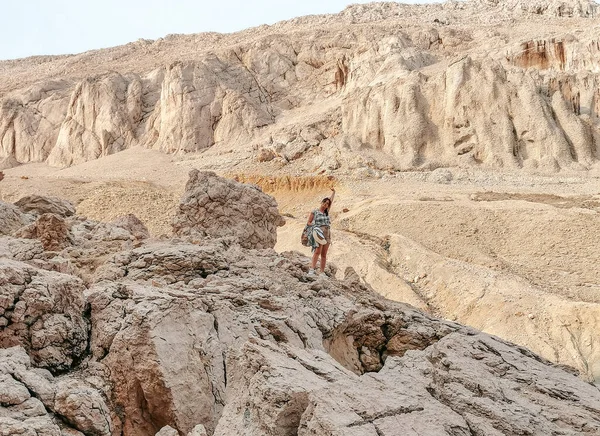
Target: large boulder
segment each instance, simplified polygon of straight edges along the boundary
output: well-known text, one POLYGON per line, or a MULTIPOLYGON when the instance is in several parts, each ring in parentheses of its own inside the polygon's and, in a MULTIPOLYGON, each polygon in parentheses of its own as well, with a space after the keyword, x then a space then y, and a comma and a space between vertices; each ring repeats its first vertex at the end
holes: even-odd
POLYGON ((137 239, 145 239, 150 237, 150 234, 145 224, 138 218, 132 214, 128 214, 115 218, 110 224, 124 229, 128 231, 137 239))
POLYGON ((27 239, 39 239, 46 251, 60 251, 70 244, 70 236, 69 227, 63 218, 52 213, 44 213, 33 223, 18 230, 15 234, 16 237, 27 239))
POLYGON ((70 201, 55 197, 49 197, 37 195, 29 195, 18 200, 15 204, 17 206, 25 213, 33 213, 39 215, 50 213, 63 217, 71 216, 75 214, 75 208, 70 201))
POLYGON ((31 218, 29 215, 25 214, 17 207, 11 204, 0 201, 0 235, 11 235, 17 230, 31 222, 31 218))
POLYGON ((276 202, 272 197, 265 194, 257 186, 244 184, 222 178, 211 172, 192 170, 177 213, 173 220, 173 231, 176 236, 187 236, 197 234, 215 237, 234 237, 242 247, 262 249, 275 247, 277 239, 277 227, 285 225, 285 221, 278 211, 276 202))
POLYGON ((85 301, 83 295, 84 286, 80 280, 72 276, 38 269, 24 263, 0 257, 0 347, 23 346, 28 352, 36 365, 55 371, 66 371, 82 358, 87 347, 88 331, 88 323, 85 317, 85 301))
POLYGON ((77 379, 66 379, 59 381, 56 385, 56 393, 54 407, 54 411, 61 416, 72 425, 86 434, 91 434, 97 436, 110 436, 113 429, 111 413, 101 393, 93 387, 77 379))

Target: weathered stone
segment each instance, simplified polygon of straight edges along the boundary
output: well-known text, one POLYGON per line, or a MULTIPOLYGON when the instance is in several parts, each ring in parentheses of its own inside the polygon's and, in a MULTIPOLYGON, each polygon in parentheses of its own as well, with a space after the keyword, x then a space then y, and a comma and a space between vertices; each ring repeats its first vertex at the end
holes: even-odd
POLYGON ((21 210, 12 204, 1 202, 0 200, 0 235, 12 235, 17 230, 26 225, 30 222, 30 217, 20 211, 21 210))
POLYGON ((155 436, 179 436, 179 432, 176 431, 176 430, 169 426, 165 426, 158 432, 157 432, 155 436))
POLYGON ((21 345, 27 349, 36 365, 53 370, 66 370, 81 357, 87 346, 87 322, 84 317, 85 305, 83 297, 83 285, 81 281, 71 276, 40 270, 20 262, 0 258, 0 315, 7 320, 8 324, 0 329, 0 347, 7 347, 21 345))
POLYGON ((54 214, 63 217, 71 216, 75 214, 75 208, 70 201, 54 197, 49 197, 37 195, 29 195, 18 200, 15 204, 18 207, 25 213, 34 213, 38 215, 42 215, 48 213, 54 214))
POLYGON ((46 251, 59 251, 69 245, 71 240, 68 225, 63 218, 52 213, 45 213, 38 217, 36 221, 28 226, 22 228, 15 233, 15 237, 29 239, 39 239, 46 251))
POLYGON ((49 417, 45 416, 43 417, 38 417, 30 418, 24 421, 17 420, 9 418, 0 417, 0 436, 61 436, 61 431, 57 424, 52 421, 49 417))
POLYGON ((126 277, 139 281, 147 281, 156 280, 167 283, 188 282, 194 279, 203 278, 221 271, 225 272, 229 269, 229 265, 221 252, 227 249, 225 244, 206 245, 200 246, 187 243, 178 244, 166 243, 154 243, 131 251, 119 253, 109 259, 96 273, 96 281, 105 280, 116 280, 126 277))
MULTIPOLYGON (((503 412, 507 404, 518 404, 524 414, 532 417, 528 425, 543 432, 557 431, 564 423, 553 423, 557 405, 549 392, 530 400, 528 383, 533 379, 571 387, 556 388, 562 391, 582 388, 589 400, 575 429, 581 429, 584 422, 593 428, 600 394, 587 384, 525 350, 449 322, 436 320, 404 305, 381 300, 357 281, 320 280, 314 283, 303 281, 307 260, 292 253, 280 255, 270 251, 261 252, 220 245, 223 241, 208 241, 201 247, 204 252, 219 253, 228 269, 211 271, 204 276, 169 284, 159 275, 153 283, 150 265, 142 276, 133 267, 134 280, 121 273, 119 283, 99 282, 88 293, 93 324, 91 350, 110 370, 116 405, 124 410, 123 432, 128 435, 154 434, 167 425, 185 435, 201 422, 209 434, 261 434, 270 431, 276 434, 396 434, 395 422, 414 427, 416 434, 436 434, 450 427, 467 433, 470 425, 489 430, 522 431, 524 422, 516 412, 503 412), (496 395, 486 411, 463 409, 459 402, 454 406, 451 395, 429 393, 429 386, 438 382, 445 368, 450 371, 457 367, 465 400, 476 394, 471 380, 500 378, 498 384, 510 373, 512 381, 505 387, 518 396, 508 400, 496 395), (505 369, 496 360, 499 352, 508 363, 505 369), (533 419, 542 408, 549 418, 533 419)), ((150 259, 166 249, 165 244, 145 247, 144 257, 150 259)), ((573 416, 579 414, 577 399, 560 400, 561 407, 569 407, 573 416)), ((174 276, 187 274, 184 268, 171 268, 174 276)), ((181 250, 179 256, 196 256, 192 250, 181 250)), ((127 270, 125 263, 118 269, 127 270)))
POLYGON ((208 436, 208 434, 204 426, 200 424, 195 427, 194 428, 187 436, 208 436))
POLYGON ((55 402, 53 410, 76 428, 85 434, 90 434, 96 436, 111 436, 113 428, 110 411, 100 393, 95 389, 78 380, 72 379, 66 379, 61 381, 57 384, 55 402))
POLYGON ((29 261, 35 258, 39 258, 43 254, 44 248, 39 240, 19 239, 10 237, 0 238, 0 257, 6 257, 21 261, 29 261))
POLYGON ((273 198, 263 193, 258 187, 244 184, 218 177, 215 173, 192 170, 177 214, 173 220, 174 235, 183 236, 197 234, 215 237, 235 237, 243 248, 273 248, 277 239, 277 227, 284 225, 285 221, 277 211, 277 204, 273 198))
POLYGON ((7 406, 20 404, 30 398, 29 392, 25 386, 14 379, 10 376, 5 374, 6 375, 0 375, 0 405, 7 406))
POLYGON ((111 222, 112 225, 125 229, 131 233, 136 239, 147 239, 150 235, 148 230, 142 221, 140 221, 134 214, 128 214, 130 215, 123 216, 116 219, 111 222))

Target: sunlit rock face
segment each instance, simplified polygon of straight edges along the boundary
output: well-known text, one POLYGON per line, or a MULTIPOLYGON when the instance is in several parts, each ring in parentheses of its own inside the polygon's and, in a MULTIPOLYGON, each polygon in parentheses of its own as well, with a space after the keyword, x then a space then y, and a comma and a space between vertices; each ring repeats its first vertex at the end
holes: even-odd
POLYGON ((40 65, 34 58, 2 64, 0 95, 0 166, 8 167, 27 162, 46 162, 54 166, 70 166, 140 145, 178 155, 201 152, 216 146, 226 146, 242 160, 266 162, 276 159, 282 166, 301 159, 319 170, 353 168, 356 156, 371 151, 383 153, 369 165, 382 168, 409 169, 460 165, 493 168, 528 168, 548 172, 564 169, 585 170, 598 161, 600 45, 595 25, 599 5, 591 1, 473 0, 422 5, 383 3, 353 5, 336 15, 304 17, 231 35, 201 34, 138 42, 115 48, 49 60, 40 65))
MULTIPOLYGON (((270 208, 264 213, 273 227, 282 221, 273 199, 253 187, 205 173, 193 171, 181 204, 186 206, 176 222, 196 231, 158 240, 148 238, 134 215, 101 224, 81 217, 42 213, 33 224, 24 224, 11 235, 0 238, 0 430, 7 434, 72 436, 221 435, 241 434, 316 435, 348 434, 397 436, 410 427, 415 435, 448 434, 600 433, 600 390, 580 378, 575 370, 553 364, 525 349, 456 323, 429 316, 408 305, 383 299, 362 283, 351 267, 342 279, 336 279, 334 266, 317 278, 307 278, 309 259, 296 252, 278 253, 268 246, 271 239, 235 237, 236 221, 226 234, 214 234, 209 214, 217 221, 231 197, 242 206, 247 195, 257 207, 270 208), (47 246, 47 234, 66 234, 65 246, 47 246)), ((241 208, 236 216, 240 225, 264 227, 241 208)), ((220 219, 219 232, 229 223, 220 219)))

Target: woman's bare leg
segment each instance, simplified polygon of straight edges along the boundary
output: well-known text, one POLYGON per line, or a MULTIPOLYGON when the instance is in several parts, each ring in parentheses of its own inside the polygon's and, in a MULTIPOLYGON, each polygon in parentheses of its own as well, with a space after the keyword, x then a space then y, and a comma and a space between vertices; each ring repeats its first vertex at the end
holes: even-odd
POLYGON ((328 250, 330 245, 328 242, 327 244, 321 247, 321 256, 320 269, 321 273, 323 273, 326 265, 327 253, 328 250))
POLYGON ((314 270, 316 267, 317 262, 322 250, 322 246, 318 246, 320 247, 316 248, 313 254, 312 259, 311 268, 314 270))

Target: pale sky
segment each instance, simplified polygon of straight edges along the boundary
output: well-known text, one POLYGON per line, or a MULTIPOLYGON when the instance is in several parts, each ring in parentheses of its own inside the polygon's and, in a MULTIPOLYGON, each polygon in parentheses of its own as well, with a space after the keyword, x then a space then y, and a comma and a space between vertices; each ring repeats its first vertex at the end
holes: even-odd
MULTIPOLYGON (((269 24, 303 15, 340 12, 347 4, 370 2, 358 0, 303 0, 299 1, 277 0, 58 0, 0 0, 3 20, 0 29, 0 59, 13 59, 35 55, 80 53, 89 50, 125 44, 140 38, 155 39, 174 33, 196 33, 208 31, 231 32, 263 24, 269 24)), ((404 0, 403 3, 432 3, 436 0, 404 0)))

